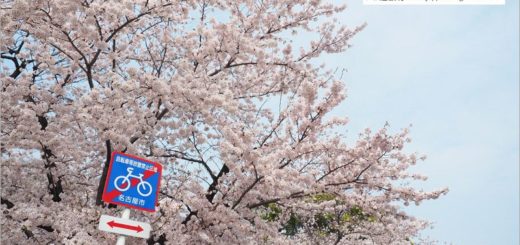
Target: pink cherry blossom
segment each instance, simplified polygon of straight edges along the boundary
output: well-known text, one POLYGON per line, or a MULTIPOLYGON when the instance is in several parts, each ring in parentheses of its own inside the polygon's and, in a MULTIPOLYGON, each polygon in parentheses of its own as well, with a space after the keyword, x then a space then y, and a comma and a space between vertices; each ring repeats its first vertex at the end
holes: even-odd
MULTIPOLYGON (((1 136, 2 226, 1 241, 6 244, 113 244, 118 236, 96 229, 101 214, 118 216, 121 208, 111 208, 97 199, 100 178, 111 151, 122 151, 161 163, 165 169, 156 214, 134 212, 131 218, 151 223, 154 232, 148 242, 176 244, 407 244, 418 239, 419 232, 430 224, 404 212, 402 206, 437 198, 448 190, 421 191, 409 182, 427 178, 407 169, 422 159, 420 155, 405 152, 405 144, 409 141, 407 129, 391 135, 389 127, 361 133, 356 143, 348 144, 342 129, 348 126, 346 117, 330 114, 346 97, 344 85, 335 73, 313 63, 322 54, 342 52, 348 48, 352 37, 365 26, 348 28, 332 17, 344 7, 313 0, 239 1, 182 1, 152 0, 96 1, 19 0, 2 2, 0 7, 1 97, 1 136), (301 47, 294 42, 296 37, 308 41, 301 47), (320 220, 326 220, 327 231, 318 226, 320 220), (291 233, 287 224, 299 222, 291 233)), ((146 241, 130 238, 131 243, 142 244, 146 241)))

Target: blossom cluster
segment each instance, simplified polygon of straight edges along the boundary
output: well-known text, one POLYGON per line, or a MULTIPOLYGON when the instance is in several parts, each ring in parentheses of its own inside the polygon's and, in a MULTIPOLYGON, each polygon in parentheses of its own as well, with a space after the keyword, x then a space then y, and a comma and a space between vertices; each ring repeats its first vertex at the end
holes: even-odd
POLYGON ((411 244, 429 224, 404 212, 402 206, 437 198, 448 190, 420 191, 412 181, 425 180, 424 176, 409 172, 409 167, 422 160, 421 155, 406 152, 404 146, 409 141, 407 128, 394 134, 387 125, 378 131, 365 130, 355 143, 348 143, 342 131, 348 124, 347 117, 331 117, 329 113, 346 99, 344 84, 334 72, 315 64, 315 57, 345 51, 350 45, 351 40, 365 25, 349 29, 332 17, 346 8, 316 0, 236 1, 191 0, 185 1, 153 0, 142 1, 128 0, 44 1, 21 0, 0 2, 1 102, 1 201, 2 223, 1 242, 7 244, 106 244, 115 242, 117 235, 98 231, 97 224, 101 214, 117 215, 119 210, 102 203, 98 197, 101 176, 112 152, 119 151, 139 156, 164 165, 157 213, 136 213, 132 218, 151 223, 154 232, 148 241, 129 238, 131 243, 223 244, 411 244))

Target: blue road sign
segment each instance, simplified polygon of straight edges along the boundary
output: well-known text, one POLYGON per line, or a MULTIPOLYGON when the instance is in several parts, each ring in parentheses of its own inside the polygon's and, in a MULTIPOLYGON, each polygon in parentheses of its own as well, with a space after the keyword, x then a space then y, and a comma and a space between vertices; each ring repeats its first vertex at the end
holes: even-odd
POLYGON ((131 155, 119 152, 113 152, 105 184, 102 200, 106 202, 127 207, 151 212, 155 212, 155 207, 157 204, 160 181, 162 173, 162 166, 158 163, 153 162, 131 155))

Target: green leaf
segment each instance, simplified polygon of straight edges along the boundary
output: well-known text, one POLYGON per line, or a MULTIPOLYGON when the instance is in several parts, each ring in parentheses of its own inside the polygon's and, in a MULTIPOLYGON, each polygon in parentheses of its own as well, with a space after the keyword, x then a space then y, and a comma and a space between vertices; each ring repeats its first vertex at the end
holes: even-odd
POLYGON ((295 214, 291 214, 290 218, 284 226, 283 228, 285 236, 286 235, 292 236, 296 234, 297 234, 299 229, 302 227, 303 227, 303 223, 300 218, 296 215, 295 214))
POLYGON ((368 219, 369 222, 375 222, 376 221, 376 217, 374 216, 369 216, 368 219))
POLYGON ((363 211, 360 207, 356 206, 352 207, 349 211, 350 215, 353 216, 362 217, 363 215, 363 211))
POLYGON ((348 213, 344 213, 341 218, 342 223, 343 222, 347 222, 351 221, 351 215, 347 212, 348 213))
POLYGON ((266 213, 262 214, 260 217, 263 219, 271 222, 277 220, 280 214, 282 213, 282 209, 278 207, 278 205, 274 203, 269 203, 271 204, 266 205, 267 209, 266 213))
POLYGON ((334 200, 336 197, 335 195, 328 193, 320 193, 313 196, 312 197, 312 201, 320 203, 326 201, 334 200))

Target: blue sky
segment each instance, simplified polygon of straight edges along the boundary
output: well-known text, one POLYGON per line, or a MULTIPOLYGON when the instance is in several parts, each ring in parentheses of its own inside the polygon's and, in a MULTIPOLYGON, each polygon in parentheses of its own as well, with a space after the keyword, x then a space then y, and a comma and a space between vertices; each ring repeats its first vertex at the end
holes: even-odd
POLYGON ((428 154, 428 159, 416 167, 415 171, 428 175, 431 179, 419 185, 428 190, 447 186, 451 191, 440 199, 423 203, 418 207, 407 208, 409 212, 435 223, 435 229, 424 231, 425 235, 442 242, 457 244, 519 244, 519 46, 519 24, 518 1, 508 0, 503 6, 363 6, 360 0, 349 0, 346 11, 339 17, 342 22, 352 27, 367 22, 367 27, 352 40, 353 47, 343 54, 325 56, 321 61, 331 68, 345 68, 349 70, 343 77, 348 89, 348 97, 345 103, 333 113, 349 116, 351 122, 348 128, 350 137, 355 137, 364 127, 381 128, 387 120, 395 131, 412 124, 411 133, 413 141, 408 150, 428 154))

